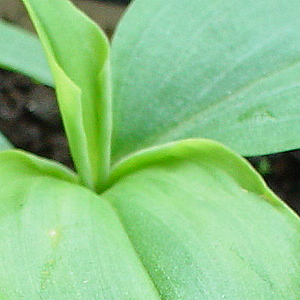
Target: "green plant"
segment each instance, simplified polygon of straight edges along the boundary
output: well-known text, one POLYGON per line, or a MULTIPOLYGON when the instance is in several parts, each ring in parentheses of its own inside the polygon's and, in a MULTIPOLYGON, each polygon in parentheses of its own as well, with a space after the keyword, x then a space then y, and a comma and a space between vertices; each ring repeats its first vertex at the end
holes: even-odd
MULTIPOLYGON (((59 104, 77 173, 57 163, 17 150, 0 152, 0 299, 235 299, 300 299, 300 219, 268 189, 262 179, 244 159, 216 142, 195 137, 211 137, 228 143, 243 154, 257 154, 289 149, 298 146, 299 110, 298 106, 299 88, 298 55, 299 51, 297 1, 288 2, 268 0, 214 1, 136 0, 118 28, 112 47, 112 80, 114 103, 111 107, 110 53, 107 39, 97 26, 66 0, 23 0, 37 29, 53 74, 59 104), (114 114, 114 129, 111 145, 112 110, 114 114), (281 138, 272 139, 271 127, 281 138)), ((43 81, 42 76, 32 72, 34 78, 43 81)), ((37 45, 33 57, 40 57, 37 45)), ((11 68, 19 69, 20 60, 11 68)))

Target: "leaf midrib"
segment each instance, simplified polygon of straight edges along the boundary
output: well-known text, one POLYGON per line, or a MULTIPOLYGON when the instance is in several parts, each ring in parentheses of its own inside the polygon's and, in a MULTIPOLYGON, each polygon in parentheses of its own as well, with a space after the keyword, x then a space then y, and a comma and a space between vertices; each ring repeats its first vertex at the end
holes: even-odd
POLYGON ((203 114, 215 109, 217 107, 222 104, 226 101, 236 98, 243 92, 248 90, 265 81, 283 72, 287 71, 300 64, 300 60, 299 60, 283 68, 270 73, 264 76, 245 85, 238 89, 233 93, 224 97, 219 100, 208 106, 204 109, 192 115, 182 119, 172 126, 170 126, 164 131, 150 137, 150 138, 146 139, 140 144, 142 148, 147 146, 151 144, 159 143, 163 140, 167 141, 172 134, 188 125, 191 122, 200 118, 203 114))
MULTIPOLYGON (((105 197, 101 198, 104 199, 109 206, 111 207, 118 219, 121 227, 122 227, 123 231, 127 237, 128 240, 139 262, 142 269, 147 276, 147 279, 148 277, 150 283, 152 283, 153 289, 154 290, 156 291, 158 300, 164 300, 155 282, 151 276, 145 265, 142 260, 141 256, 136 249, 129 235, 123 222, 122 218, 119 213, 117 209, 113 204, 111 201, 110 201, 103 195, 105 197)), ((108 192, 109 190, 105 191, 108 192)))

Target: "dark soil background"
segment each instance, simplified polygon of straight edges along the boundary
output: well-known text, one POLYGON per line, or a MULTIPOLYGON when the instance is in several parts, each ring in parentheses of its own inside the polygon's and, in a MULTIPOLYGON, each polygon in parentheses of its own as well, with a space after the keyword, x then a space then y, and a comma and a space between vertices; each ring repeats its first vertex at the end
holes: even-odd
POLYGON ((42 85, 35 84, 28 78, 19 74, 0 69, 0 131, 10 140, 12 144, 19 148, 29 151, 42 156, 56 160, 72 168, 72 162, 70 156, 66 138, 64 134, 62 124, 57 105, 55 95, 53 89, 42 85))
MULTIPOLYGON (((66 139, 63 130, 54 92, 51 88, 34 83, 28 78, 22 75, 0 69, 0 131, 17 147, 48 158, 56 160, 72 168, 73 166, 70 156, 66 139)), ((283 153, 274 154, 266 156, 249 158, 249 160, 254 166, 264 177, 271 188, 296 211, 300 214, 300 150, 296 150, 283 153)), ((124 9, 123 7, 115 7, 116 14, 105 21, 104 28, 110 37, 113 30, 114 25, 124 9)), ((20 12, 12 14, 3 8, 9 7, 3 5, 2 11, 2 17, 16 23, 16 15, 20 20, 20 12)), ((89 8, 88 2, 84 1, 85 7, 89 8)), ((94 5, 90 12, 95 13, 94 5)))

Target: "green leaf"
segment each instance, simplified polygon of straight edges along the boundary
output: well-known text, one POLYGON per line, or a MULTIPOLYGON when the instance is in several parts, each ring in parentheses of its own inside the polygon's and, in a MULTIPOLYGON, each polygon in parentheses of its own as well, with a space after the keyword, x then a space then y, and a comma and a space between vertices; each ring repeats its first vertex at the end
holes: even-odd
POLYGON ((2 133, 0 131, 0 151, 7 150, 14 148, 14 147, 2 133))
POLYGON ((147 150, 124 161, 114 168, 111 187, 100 196, 76 184, 78 178, 65 168, 23 153, 12 151, 0 153, 0 299, 20 300, 61 299, 99 300, 160 299, 168 300, 191 299, 299 300, 300 295, 300 222, 295 214, 273 195, 253 169, 242 159, 220 145, 206 140, 190 140, 147 150))
POLYGON ((157 292, 137 256, 113 208, 101 197, 84 188, 74 184, 77 179, 65 169, 45 160, 41 160, 23 153, 13 152, 2 152, 0 156, 0 261, 0 299, 19 300, 35 300, 48 299, 70 300, 113 299, 117 300, 126 299, 146 299, 152 300, 159 299, 157 292))
POLYGON ((153 281, 162 299, 226 299, 269 300, 284 299, 288 300, 300 298, 300 219, 276 197, 267 187, 259 175, 242 159, 220 145, 210 141, 190 140, 146 151, 136 155, 121 163, 114 171, 114 186, 104 195, 109 198, 117 211, 135 249, 153 281))
POLYGON ((193 0, 136 0, 121 22, 114 38, 112 48, 112 64, 114 91, 114 119, 113 152, 115 160, 134 151, 150 146, 184 138, 195 137, 211 138, 222 142, 244 155, 254 155, 289 150, 300 146, 299 130, 300 126, 300 36, 299 1, 269 0, 193 0))
POLYGON ((99 191, 105 187, 109 176, 110 158, 111 112, 109 66, 109 48, 107 38, 97 25, 89 19, 70 2, 65 0, 23 0, 36 28, 46 53, 55 81, 57 96, 70 146, 71 153, 77 169, 83 183, 91 188, 99 191))
POLYGON ((0 45, 0 67, 21 73, 45 85, 51 86, 53 87, 54 83, 41 46, 36 36, 22 29, 3 21, 0 21, 0 40, 2 41, 0 45))

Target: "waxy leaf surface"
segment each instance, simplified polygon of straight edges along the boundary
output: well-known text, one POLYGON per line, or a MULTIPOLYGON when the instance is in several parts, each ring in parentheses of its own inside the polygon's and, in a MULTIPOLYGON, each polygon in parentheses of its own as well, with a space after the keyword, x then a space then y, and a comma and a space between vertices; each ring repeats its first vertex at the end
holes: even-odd
POLYGON ((0 153, 0 240, 0 299, 20 300, 51 299, 109 300, 142 299, 196 299, 295 300, 300 298, 300 223, 298 217, 272 194, 252 168, 242 159, 218 144, 208 141, 191 140, 148 150, 122 162, 114 168, 110 188, 100 196, 78 185, 77 177, 63 168, 21 153, 9 152, 0 153))
POLYGON ((146 147, 184 138, 197 137, 205 137, 220 141, 244 155, 254 155, 289 150, 300 146, 299 132, 300 120, 300 20, 299 16, 300 4, 299 0, 192 0, 136 0, 120 23, 112 44, 112 63, 114 91, 114 117, 113 154, 115 160, 129 153, 146 147))
POLYGON ((17 152, 2 152, 0 156, 0 240, 0 299, 19 300, 61 299, 59 300, 82 299, 88 300, 95 299, 104 300, 113 299, 117 300, 126 299, 159 299, 157 292, 134 250, 122 225, 111 205, 101 197, 78 185, 78 178, 54 163, 17 152))

